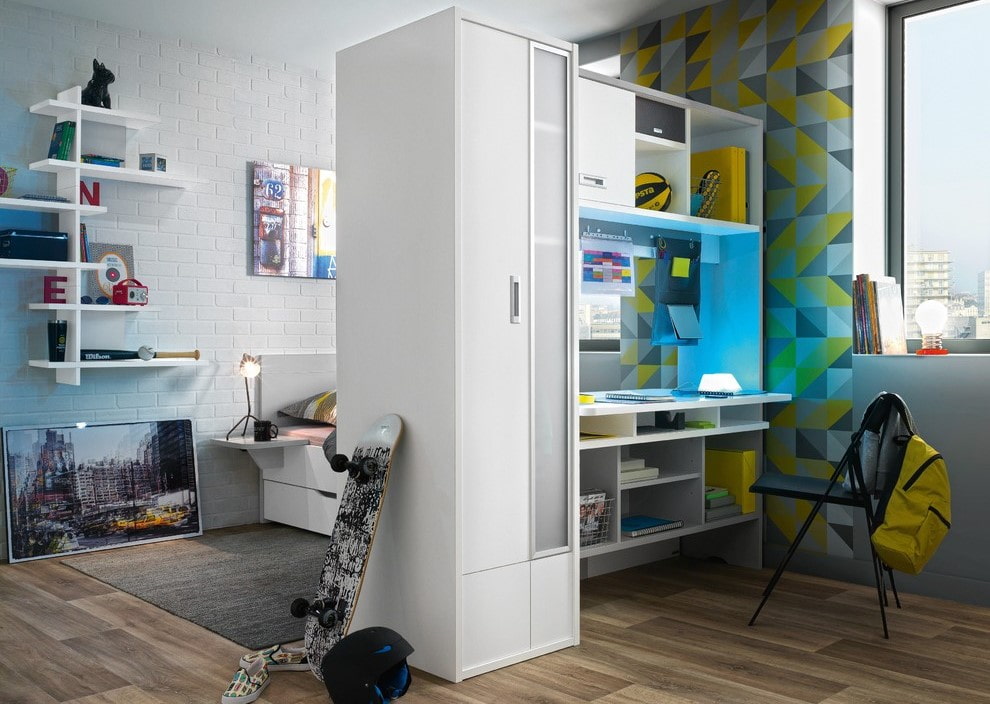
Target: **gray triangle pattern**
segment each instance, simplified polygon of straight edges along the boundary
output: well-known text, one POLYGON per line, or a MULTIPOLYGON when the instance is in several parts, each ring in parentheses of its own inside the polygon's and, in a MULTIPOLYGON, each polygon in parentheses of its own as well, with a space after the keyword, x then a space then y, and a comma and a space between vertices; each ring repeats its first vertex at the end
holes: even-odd
POLYGON ((853 0, 827 0, 828 26, 834 26, 853 22, 853 0))
POLYGON ((759 46, 739 51, 738 60, 738 65, 740 69, 740 79, 750 78, 765 74, 767 70, 766 55, 766 47, 762 44, 759 46))
POLYGON ((845 87, 852 85, 852 59, 851 55, 843 55, 825 60, 827 64, 826 79, 826 87, 830 89, 845 87))
POLYGON ((765 16, 767 12, 767 0, 738 0, 739 19, 743 20, 750 19, 760 16, 765 16))
POLYGON ((766 28, 766 21, 765 17, 753 30, 751 34, 746 38, 740 49, 748 49, 765 46, 767 33, 766 28))

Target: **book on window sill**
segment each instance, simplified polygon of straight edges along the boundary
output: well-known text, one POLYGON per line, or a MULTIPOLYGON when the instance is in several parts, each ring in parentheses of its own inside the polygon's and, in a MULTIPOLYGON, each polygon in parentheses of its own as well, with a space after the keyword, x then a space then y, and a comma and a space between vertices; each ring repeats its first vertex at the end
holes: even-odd
POLYGON ((628 390, 605 392, 604 399, 608 402, 643 403, 656 402, 673 402, 675 399, 670 390, 664 389, 640 389, 636 390, 628 390))
POLYGON ((679 519, 674 520, 642 515, 632 515, 621 518, 621 527, 622 535, 626 537, 638 537, 675 529, 683 526, 683 521, 679 519))

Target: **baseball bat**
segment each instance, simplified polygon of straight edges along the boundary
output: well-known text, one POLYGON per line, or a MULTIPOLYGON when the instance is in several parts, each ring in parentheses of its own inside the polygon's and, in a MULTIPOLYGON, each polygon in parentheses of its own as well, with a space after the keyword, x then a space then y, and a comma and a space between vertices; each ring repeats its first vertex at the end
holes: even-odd
POLYGON ((135 351, 107 349, 80 349, 80 359, 83 361, 99 361, 118 360, 139 359, 139 354, 135 351))

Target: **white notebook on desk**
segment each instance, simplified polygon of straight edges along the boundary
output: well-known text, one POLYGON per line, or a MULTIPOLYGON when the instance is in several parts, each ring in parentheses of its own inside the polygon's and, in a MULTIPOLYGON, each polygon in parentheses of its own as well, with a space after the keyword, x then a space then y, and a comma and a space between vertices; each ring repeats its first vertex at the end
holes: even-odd
POLYGON ((606 392, 603 399, 607 402, 647 403, 656 402, 669 402, 675 400, 670 389, 637 389, 633 390, 625 390, 606 392))

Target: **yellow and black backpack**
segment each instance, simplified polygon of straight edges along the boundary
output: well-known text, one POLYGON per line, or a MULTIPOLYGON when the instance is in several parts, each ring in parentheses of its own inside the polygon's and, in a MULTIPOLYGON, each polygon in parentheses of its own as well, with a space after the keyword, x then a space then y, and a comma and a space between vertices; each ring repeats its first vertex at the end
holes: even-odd
POLYGON ((951 495, 946 463, 941 454, 913 432, 908 439, 898 476, 878 506, 874 531, 871 538, 875 551, 884 563, 893 569, 915 575, 919 574, 937 549, 951 527, 951 495))

